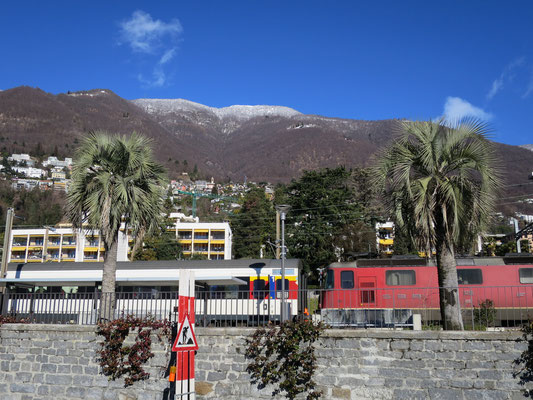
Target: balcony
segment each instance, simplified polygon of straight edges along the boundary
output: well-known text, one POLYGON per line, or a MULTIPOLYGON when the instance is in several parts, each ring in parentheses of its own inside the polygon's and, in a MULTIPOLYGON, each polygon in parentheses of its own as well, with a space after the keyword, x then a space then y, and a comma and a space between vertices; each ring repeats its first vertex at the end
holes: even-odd
POLYGON ((26 247, 27 245, 27 239, 25 238, 14 238, 12 243, 12 247, 26 247))
POLYGON ((24 260, 25 258, 25 252, 13 252, 11 256, 11 260, 24 260))
POLYGON ((192 238, 192 231, 179 231, 178 234, 178 239, 181 240, 191 240, 192 238))
POLYGON ((223 241, 225 238, 225 232, 223 231, 211 231, 211 239, 214 240, 219 240, 223 241))

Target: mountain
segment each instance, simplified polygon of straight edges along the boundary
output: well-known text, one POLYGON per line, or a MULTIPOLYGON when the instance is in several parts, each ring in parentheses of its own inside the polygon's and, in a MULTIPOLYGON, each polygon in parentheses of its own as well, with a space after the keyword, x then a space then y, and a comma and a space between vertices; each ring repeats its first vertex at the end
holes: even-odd
POLYGON ((181 99, 139 99, 131 101, 148 113, 168 131, 173 133, 179 139, 194 142, 199 145, 196 153, 195 162, 200 159, 203 169, 212 170, 215 176, 223 172, 226 177, 241 181, 246 177, 259 181, 286 181, 299 175, 303 170, 321 167, 333 167, 341 164, 347 166, 367 164, 369 156, 378 148, 378 144, 388 140, 395 128, 395 120, 377 121, 367 121, 347 120, 302 114, 288 107, 272 106, 234 106, 218 109, 181 99))
MULTIPOLYGON (((106 88, 55 95, 31 87, 18 87, 0 92, 0 149, 9 152, 33 152, 40 145, 46 154, 56 153, 60 156, 71 155, 79 140, 89 131, 98 129, 127 134, 135 130, 153 138, 155 155, 169 170, 171 176, 184 170, 191 172, 195 164, 203 176, 242 181, 246 178, 257 181, 285 182, 300 175, 302 170, 343 165, 348 167, 369 165, 371 155, 391 140, 398 127, 398 120, 365 121, 334 118, 303 114, 289 107, 237 105, 223 108, 215 108, 181 99, 140 99, 127 101, 106 88)), ((508 186, 501 203, 516 202, 516 198, 506 201, 511 196, 523 195, 533 197, 533 188, 527 179, 533 168, 533 152, 525 148, 496 143, 504 173, 504 181, 508 186)))
POLYGON ((525 144, 523 145, 518 146, 524 148, 525 148, 525 149, 533 151, 533 144, 525 144))

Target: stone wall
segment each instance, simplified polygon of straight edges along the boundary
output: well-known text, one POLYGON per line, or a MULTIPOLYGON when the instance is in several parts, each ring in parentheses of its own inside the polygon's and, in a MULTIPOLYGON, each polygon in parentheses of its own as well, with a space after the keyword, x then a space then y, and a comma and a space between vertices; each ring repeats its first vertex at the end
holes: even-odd
MULTIPOLYGON (((516 332, 467 332, 340 330, 329 330, 317 346, 319 368, 316 380, 328 399, 523 399, 522 388, 512 376, 513 362, 525 348, 525 343, 516 340, 521 336, 516 332)), ((106 377, 98 374, 99 367, 95 359, 98 338, 94 335, 94 327, 7 324, 0 328, 0 399, 115 399, 128 400, 161 399, 168 382, 162 376, 168 361, 165 347, 153 340, 155 356, 147 369, 151 374, 150 379, 128 388, 123 388, 123 381, 109 382, 106 377)), ((197 399, 272 399, 269 387, 260 391, 249 383, 244 355, 244 337, 252 333, 251 329, 228 328, 224 329, 198 328, 196 332, 200 347, 196 363, 197 399)))

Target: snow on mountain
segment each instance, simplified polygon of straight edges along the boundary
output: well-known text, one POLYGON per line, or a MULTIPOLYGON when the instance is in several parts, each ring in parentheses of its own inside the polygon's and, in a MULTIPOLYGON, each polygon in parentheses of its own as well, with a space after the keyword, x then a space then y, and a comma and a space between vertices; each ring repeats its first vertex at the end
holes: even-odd
POLYGON ((533 144, 526 144, 518 146, 521 147, 531 151, 533 151, 533 144))
POLYGON ((272 116, 293 117, 291 116, 301 115, 301 113, 291 108, 280 106, 257 105, 253 106, 249 105, 237 105, 221 108, 211 107, 183 99, 137 99, 131 101, 135 104, 151 114, 166 114, 179 112, 186 113, 193 113, 202 112, 212 114, 220 119, 232 119, 247 120, 257 117, 272 116))

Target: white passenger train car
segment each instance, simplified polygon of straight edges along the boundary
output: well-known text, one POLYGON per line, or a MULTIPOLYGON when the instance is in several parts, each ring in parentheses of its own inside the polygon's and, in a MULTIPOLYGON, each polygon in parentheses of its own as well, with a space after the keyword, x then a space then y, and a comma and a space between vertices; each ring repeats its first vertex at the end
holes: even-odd
MULTIPOLYGON (((178 302, 179 269, 189 269, 194 271, 196 281, 195 302, 197 324, 206 325, 250 324, 279 319, 281 292, 281 260, 253 260, 143 261, 117 263, 116 282, 117 280, 115 315, 128 314, 142 316, 151 315, 157 318, 176 319, 178 302)), ((84 263, 65 262, 61 263, 9 263, 6 279, 0 280, 6 284, 7 290, 2 307, 2 313, 45 322, 92 324, 97 320, 102 295, 101 286, 103 263, 84 263)), ((299 260, 285 260, 286 276, 285 281, 286 297, 291 316, 298 314, 300 278, 299 274, 301 264, 299 260)))

